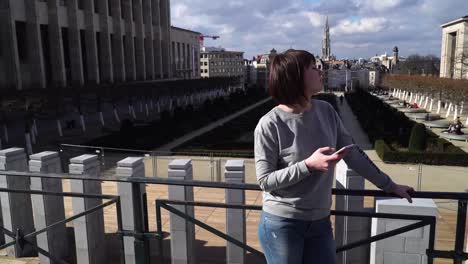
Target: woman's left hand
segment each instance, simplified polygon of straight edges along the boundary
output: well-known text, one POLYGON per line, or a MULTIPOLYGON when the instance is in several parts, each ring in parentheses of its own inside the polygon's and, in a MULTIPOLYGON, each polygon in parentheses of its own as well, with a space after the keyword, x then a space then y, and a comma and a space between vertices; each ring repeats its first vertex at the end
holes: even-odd
POLYGON ((408 200, 408 202, 412 203, 412 200, 411 195, 414 191, 414 189, 412 187, 404 185, 396 184, 395 183, 394 189, 393 187, 392 193, 402 198, 404 198, 408 200))

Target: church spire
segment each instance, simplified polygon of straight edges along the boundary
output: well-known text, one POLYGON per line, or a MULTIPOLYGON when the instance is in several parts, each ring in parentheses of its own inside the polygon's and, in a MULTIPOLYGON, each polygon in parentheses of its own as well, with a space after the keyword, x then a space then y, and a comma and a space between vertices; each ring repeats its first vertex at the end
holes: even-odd
POLYGON ((323 40, 322 49, 322 59, 327 60, 331 59, 330 58, 331 53, 330 40, 329 31, 328 16, 326 16, 325 23, 323 40))

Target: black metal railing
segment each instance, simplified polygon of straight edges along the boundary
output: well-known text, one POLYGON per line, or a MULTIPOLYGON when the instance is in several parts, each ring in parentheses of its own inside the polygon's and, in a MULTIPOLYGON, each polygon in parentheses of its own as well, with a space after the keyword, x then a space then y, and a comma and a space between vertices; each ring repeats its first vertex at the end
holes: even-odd
MULTIPOLYGON (((143 203, 134 202, 136 212, 133 216, 137 217, 142 212, 147 215, 140 219, 133 219, 141 225, 132 230, 123 230, 119 196, 86 194, 63 192, 49 192, 29 190, 19 190, 0 188, 0 192, 23 193, 74 197, 108 199, 109 201, 76 215, 29 234, 19 236, 10 230, 6 230, 6 234, 15 240, 0 247, 0 249, 19 243, 29 243, 28 239, 46 231, 58 225, 66 223, 115 203, 117 207, 118 232, 120 236, 131 236, 135 238, 135 251, 139 256, 136 263, 149 263, 149 253, 148 238, 155 238, 159 239, 160 261, 164 258, 162 249, 164 236, 162 229, 161 214, 161 208, 179 216, 236 245, 258 256, 263 256, 263 253, 232 237, 227 235, 181 211, 170 205, 202 206, 250 210, 261 210, 261 206, 257 205, 235 204, 229 204, 194 201, 156 200, 156 214, 157 228, 156 233, 152 233, 147 230, 147 224, 140 224, 148 221, 146 208, 138 208, 138 204, 142 204, 146 207, 146 196, 137 192, 135 199, 142 199, 143 203)), ((414 220, 418 222, 383 233, 336 248, 338 252, 344 251, 426 226, 430 226, 430 233, 429 246, 426 252, 429 263, 433 263, 434 258, 441 258, 452 259, 454 264, 459 264, 468 259, 468 253, 464 252, 464 238, 466 231, 466 225, 468 193, 450 192, 413 192, 412 198, 422 198, 456 200, 458 204, 455 243, 454 250, 435 250, 435 236, 436 218, 431 216, 343 211, 331 211, 332 215, 341 216, 387 218, 395 219, 414 220)), ((254 184, 201 181, 185 181, 163 178, 104 176, 72 175, 68 174, 38 173, 7 171, 2 171, 0 174, 8 176, 50 178, 75 180, 119 182, 131 183, 135 188, 141 184, 155 184, 229 189, 261 191, 258 185, 254 184)), ((383 191, 365 190, 332 189, 332 195, 348 196, 391 197, 396 197, 383 191)), ((67 263, 57 259, 42 249, 36 248, 40 253, 59 263, 67 263)))

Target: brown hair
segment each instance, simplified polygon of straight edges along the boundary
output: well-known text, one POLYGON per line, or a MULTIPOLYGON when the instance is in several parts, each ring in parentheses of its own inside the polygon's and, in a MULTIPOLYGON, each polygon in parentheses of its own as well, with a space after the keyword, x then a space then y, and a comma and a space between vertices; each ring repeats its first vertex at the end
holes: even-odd
POLYGON ((295 50, 289 49, 283 53, 276 55, 271 64, 268 87, 269 93, 276 102, 280 104, 295 104, 303 102, 304 100, 308 100, 305 95, 304 90, 305 92, 304 75, 305 69, 311 65, 311 63, 315 64, 315 58, 313 54, 303 50, 295 50))

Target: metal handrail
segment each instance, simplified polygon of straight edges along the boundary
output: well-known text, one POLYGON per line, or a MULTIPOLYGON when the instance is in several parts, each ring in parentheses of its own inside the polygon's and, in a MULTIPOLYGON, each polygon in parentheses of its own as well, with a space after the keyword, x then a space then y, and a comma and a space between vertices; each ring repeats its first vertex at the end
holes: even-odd
MULTIPOLYGON (((468 196, 467 192, 418 192, 411 193, 411 197, 416 198, 430 198, 435 199, 458 200, 458 208, 455 247, 454 251, 448 251, 434 250, 433 246, 435 238, 435 222, 427 216, 419 216, 395 215, 400 219, 417 219, 421 221, 415 224, 395 230, 390 231, 394 235, 427 225, 430 225, 430 229, 431 235, 429 248, 427 252, 428 259, 437 258, 448 258, 453 259, 455 264, 461 264, 463 260, 468 259, 468 254, 463 251, 464 241, 464 235, 466 228, 466 219, 468 196)), ((135 184, 155 184, 185 186, 260 191, 262 190, 258 185, 254 184, 199 181, 185 181, 163 178, 132 177, 110 176, 94 176, 66 174, 38 173, 10 171, 1 171, 0 175, 63 179, 93 181, 125 182, 135 184)), ((397 197, 396 195, 377 190, 331 189, 332 195, 359 196, 382 197, 397 197)), ((0 188, 0 192, 24 192, 36 194, 66 196, 92 198, 111 199, 117 197, 110 195, 67 193, 59 193, 28 190, 15 190, 0 188)), ((332 211, 334 215, 372 217, 385 217, 396 216, 391 214, 357 212, 343 211, 332 211)), ((388 234, 381 234, 373 238, 368 238, 343 247, 338 250, 346 250, 364 244, 373 242, 378 238, 382 239, 387 237, 388 234)), ((178 201, 161 200, 157 200, 156 212, 160 217, 161 213, 161 207, 171 211, 176 209, 172 207, 168 209, 169 203, 178 203, 178 201), (167 203, 165 207, 164 201, 167 203)), ((125 231, 121 229, 121 219, 119 219, 119 231, 120 235, 129 236, 147 236, 144 229, 139 232, 125 231)), ((230 208, 260 210, 260 206, 240 204, 236 205, 222 205, 230 208)), ((188 205, 210 206, 210 202, 194 202, 180 201, 179 202, 188 205)), ((163 239, 159 222, 156 238, 163 239)), ((118 208, 118 217, 121 218, 120 208, 118 208)), ((189 218, 188 220, 195 222, 199 220, 189 218)), ((156 221, 160 221, 159 217, 156 221)), ((47 230, 39 230, 43 232, 47 230)), ((31 236, 30 234, 24 237, 31 236)))

